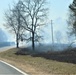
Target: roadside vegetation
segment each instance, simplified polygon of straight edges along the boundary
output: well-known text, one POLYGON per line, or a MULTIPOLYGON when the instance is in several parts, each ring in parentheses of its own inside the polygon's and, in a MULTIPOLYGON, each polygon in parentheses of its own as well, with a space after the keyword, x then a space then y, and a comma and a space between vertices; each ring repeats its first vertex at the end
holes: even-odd
POLYGON ((0 59, 5 61, 19 68, 25 72, 32 75, 52 75, 50 74, 57 75, 71 75, 76 74, 76 52, 75 48, 71 50, 67 50, 62 52, 53 52, 43 53, 39 53, 34 51, 34 52, 31 51, 27 48, 18 48, 20 49, 16 48, 14 48, 7 51, 3 52, 0 53, 0 59))

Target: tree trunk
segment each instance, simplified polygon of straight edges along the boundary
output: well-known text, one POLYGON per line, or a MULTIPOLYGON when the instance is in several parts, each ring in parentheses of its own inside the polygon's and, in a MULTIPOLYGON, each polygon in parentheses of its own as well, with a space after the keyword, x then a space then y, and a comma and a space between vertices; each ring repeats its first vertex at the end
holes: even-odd
POLYGON ((32 49, 35 50, 35 46, 34 39, 34 32, 32 32, 32 49))
POLYGON ((16 34, 16 48, 19 48, 19 45, 18 34, 16 34))

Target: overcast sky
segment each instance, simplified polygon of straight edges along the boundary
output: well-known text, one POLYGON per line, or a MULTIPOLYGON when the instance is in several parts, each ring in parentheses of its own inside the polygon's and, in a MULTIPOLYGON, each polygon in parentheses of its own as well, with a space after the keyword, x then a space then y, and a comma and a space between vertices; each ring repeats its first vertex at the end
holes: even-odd
MULTIPOLYGON (((63 29, 65 29, 64 32, 65 31, 67 30, 65 28, 67 27, 66 24, 67 26, 66 21, 66 20, 68 16, 67 14, 69 9, 68 6, 74 1, 72 0, 49 0, 48 4, 49 3, 48 5, 50 10, 49 11, 49 17, 48 22, 50 23, 51 18, 53 21, 54 27, 54 31, 58 31, 57 30, 59 31, 63 29), (61 26, 61 24, 62 24, 62 25, 61 26)), ((1 0, 0 3, 0 28, 4 29, 4 27, 2 26, 4 22, 4 10, 5 12, 8 8, 8 5, 12 5, 14 1, 18 1, 16 0, 1 0)), ((47 30, 46 34, 48 35, 50 33, 47 33, 51 31, 50 30, 48 27, 47 30)), ((50 34, 50 36, 51 36, 51 35, 50 34)), ((48 38, 49 38, 49 37, 48 36, 48 38)))
POLYGON ((66 15, 68 11, 68 6, 74 1, 72 0, 49 0, 50 2, 50 12, 51 18, 55 19, 59 17, 64 18, 66 18, 66 15))

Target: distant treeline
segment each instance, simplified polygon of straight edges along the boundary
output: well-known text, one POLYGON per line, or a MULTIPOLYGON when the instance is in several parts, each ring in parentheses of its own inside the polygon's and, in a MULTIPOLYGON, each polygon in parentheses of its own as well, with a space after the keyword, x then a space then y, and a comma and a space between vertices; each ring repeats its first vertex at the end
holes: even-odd
POLYGON ((0 47, 11 46, 15 45, 15 42, 0 42, 0 47))

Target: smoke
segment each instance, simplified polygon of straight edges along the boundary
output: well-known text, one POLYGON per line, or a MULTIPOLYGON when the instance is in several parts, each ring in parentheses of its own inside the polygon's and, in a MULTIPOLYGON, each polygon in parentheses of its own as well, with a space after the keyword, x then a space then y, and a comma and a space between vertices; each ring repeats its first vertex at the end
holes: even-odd
POLYGON ((0 42, 7 42, 8 40, 7 35, 5 33, 1 28, 0 31, 0 42))

